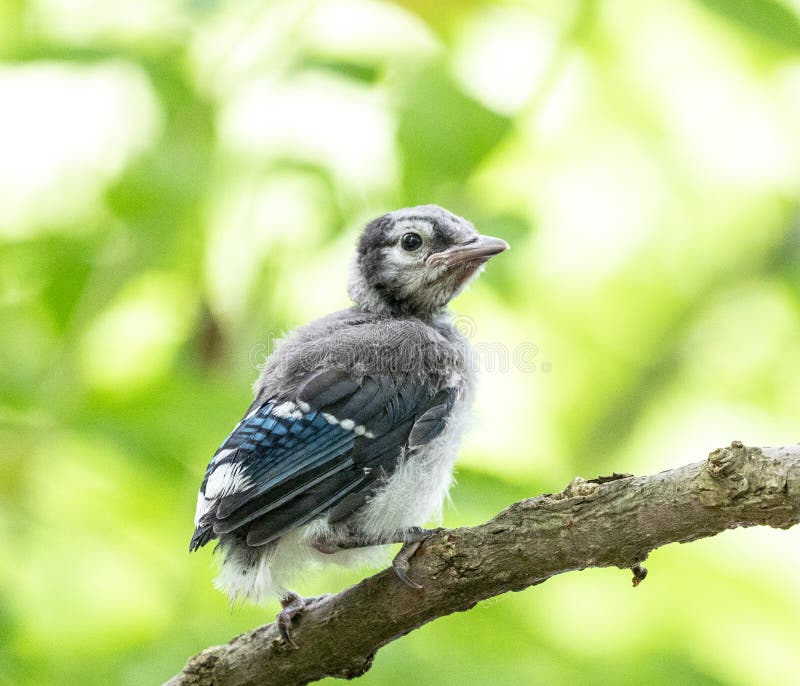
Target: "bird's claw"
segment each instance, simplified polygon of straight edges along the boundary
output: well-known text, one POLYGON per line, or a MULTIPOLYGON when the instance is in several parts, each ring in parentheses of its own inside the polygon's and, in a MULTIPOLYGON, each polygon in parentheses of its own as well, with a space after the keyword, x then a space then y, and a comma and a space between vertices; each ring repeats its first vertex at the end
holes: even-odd
POLYGON ((396 574, 401 581, 408 586, 415 589, 421 589, 424 587, 409 577, 408 572, 410 560, 417 551, 421 545, 421 540, 404 543, 400 550, 394 558, 392 562, 392 566, 396 574))
POLYGON ((291 628, 293 620, 306 609, 306 601, 301 597, 294 593, 288 593, 280 600, 283 610, 276 616, 276 621, 280 635, 284 642, 292 649, 297 650, 299 647, 292 638, 291 632, 291 628))
POLYGON ((406 585, 414 589, 421 589, 424 587, 409 577, 407 571, 408 564, 406 563, 405 567, 397 564, 393 564, 393 568, 396 574, 401 581, 406 585))

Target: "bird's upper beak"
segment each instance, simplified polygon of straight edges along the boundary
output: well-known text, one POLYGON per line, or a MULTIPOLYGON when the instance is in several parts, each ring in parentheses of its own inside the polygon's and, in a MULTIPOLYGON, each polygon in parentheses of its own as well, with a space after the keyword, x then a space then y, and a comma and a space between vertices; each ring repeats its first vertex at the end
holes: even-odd
POLYGON ((509 244, 503 239, 479 234, 475 239, 465 244, 457 245, 440 252, 432 254, 425 260, 428 267, 441 264, 450 267, 467 262, 480 260, 485 261, 510 248, 509 244))

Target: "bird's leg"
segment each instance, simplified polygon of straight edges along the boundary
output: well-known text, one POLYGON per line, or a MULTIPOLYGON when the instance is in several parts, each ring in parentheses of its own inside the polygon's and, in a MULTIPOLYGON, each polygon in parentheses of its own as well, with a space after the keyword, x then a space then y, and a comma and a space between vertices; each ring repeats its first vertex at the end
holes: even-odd
POLYGON ((410 527, 393 535, 377 536, 366 536, 355 534, 349 534, 338 537, 333 540, 322 538, 315 540, 312 544, 315 549, 326 554, 331 554, 342 551, 366 547, 386 545, 400 543, 404 544, 415 543, 420 543, 428 538, 441 532, 443 528, 425 529, 418 527, 410 527))
POLYGON ((442 531, 442 528, 430 529, 424 529, 420 527, 411 527, 395 535, 368 537, 351 534, 333 541, 322 539, 317 540, 313 545, 320 552, 330 554, 345 550, 399 543, 403 544, 400 550, 392 561, 392 566, 399 579, 408 586, 418 589, 423 587, 408 577, 409 562, 417 551, 424 540, 442 531))
POLYGON ((288 591, 280 600, 283 610, 277 615, 276 620, 280 634, 284 641, 293 649, 298 649, 298 645, 293 640, 291 636, 291 626, 293 619, 303 612, 306 607, 306 602, 303 598, 296 594, 288 591))
POLYGON ((402 542, 405 544, 414 543, 420 543, 427 539, 444 531, 443 527, 438 527, 431 529, 426 529, 419 527, 411 527, 405 531, 402 542))
POLYGON ((355 534, 348 534, 338 537, 333 540, 322 538, 313 541, 312 546, 321 553, 330 554, 346 550, 400 543, 406 544, 411 543, 419 543, 444 530, 440 528, 432 529, 425 529, 418 527, 411 527, 393 535, 377 536, 366 536, 355 534))

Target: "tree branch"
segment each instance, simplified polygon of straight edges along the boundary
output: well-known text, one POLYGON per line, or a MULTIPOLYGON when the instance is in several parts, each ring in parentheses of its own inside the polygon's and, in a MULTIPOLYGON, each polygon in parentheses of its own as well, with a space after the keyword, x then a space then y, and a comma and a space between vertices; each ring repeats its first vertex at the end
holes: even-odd
POLYGON ((295 625, 293 635, 300 648, 293 651, 281 641, 275 624, 265 625, 235 638, 226 645, 210 647, 190 660, 183 671, 168 682, 168 686, 301 685, 328 676, 353 679, 368 670, 378 649, 430 621, 453 612, 468 610, 481 600, 510 591, 518 591, 568 571, 614 566, 634 570, 634 585, 644 576, 640 565, 651 550, 670 543, 691 541, 738 527, 764 525, 786 529, 800 522, 800 445, 781 448, 752 448, 735 441, 730 447, 713 451, 706 461, 645 477, 618 475, 587 481, 577 478, 562 492, 516 502, 484 525, 445 531, 426 541, 412 562, 411 575, 425 587, 418 591, 402 584, 391 570, 385 570, 339 593, 314 600, 295 625))

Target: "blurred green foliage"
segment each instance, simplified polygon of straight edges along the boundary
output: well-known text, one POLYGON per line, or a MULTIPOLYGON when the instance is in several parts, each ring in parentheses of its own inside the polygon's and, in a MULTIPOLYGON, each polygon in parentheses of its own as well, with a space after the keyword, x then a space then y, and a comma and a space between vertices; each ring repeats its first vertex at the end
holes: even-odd
POLYGON ((712 10, 775 43, 792 50, 800 50, 800 20, 795 12, 786 5, 777 0, 752 0, 748 2, 741 2, 737 0, 701 0, 702 3, 712 10))
MULTIPOLYGON (((464 328, 486 354, 476 425, 465 444, 446 525, 478 524, 512 501, 615 469, 644 473, 688 462, 735 438, 758 445, 798 441, 800 357, 800 222, 800 2, 767 0, 374 1, 370 0, 0 0, 0 576, 0 684, 152 684, 177 672, 189 655, 273 617, 276 607, 231 607, 214 588, 211 550, 186 554, 197 486, 209 457, 249 402, 248 388, 275 335, 344 304, 348 258, 361 224, 388 209, 423 202, 441 203, 513 245, 455 305, 464 328)), ((655 552, 648 581, 633 594, 627 574, 613 569, 569 575, 431 624, 381 651, 364 683, 557 684, 787 684, 800 672, 800 533, 753 530, 655 552)), ((335 569, 309 575, 297 588, 307 594, 336 591, 368 571, 335 569)))

